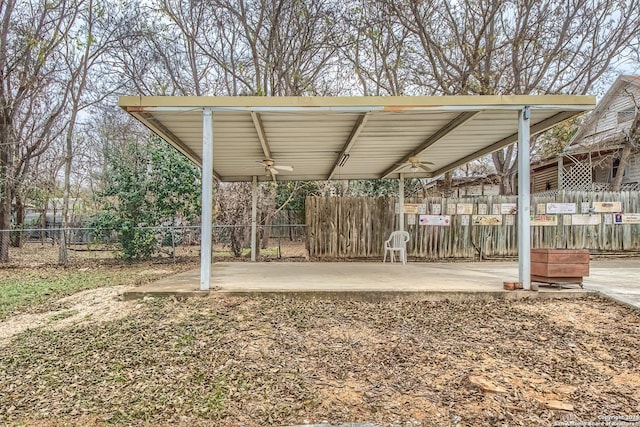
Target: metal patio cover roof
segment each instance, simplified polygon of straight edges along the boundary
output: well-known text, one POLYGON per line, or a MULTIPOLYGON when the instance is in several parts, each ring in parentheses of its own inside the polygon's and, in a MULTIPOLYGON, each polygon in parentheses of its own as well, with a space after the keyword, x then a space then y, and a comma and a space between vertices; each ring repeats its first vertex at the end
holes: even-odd
POLYGON ((221 181, 250 181, 254 175, 262 180, 269 179, 260 161, 267 158, 273 159, 277 165, 291 165, 294 171, 281 170, 277 180, 310 180, 396 178, 402 173, 409 177, 433 177, 518 141, 518 113, 527 105, 531 109, 531 135, 541 132, 565 120, 595 107, 595 97, 571 95, 535 95, 503 96, 381 97, 163 97, 124 96, 118 101, 121 107, 198 164, 202 165, 203 129, 203 110, 211 109, 213 116, 213 156, 214 176, 221 181), (421 161, 431 162, 430 171, 410 172, 407 159, 418 156, 421 161))

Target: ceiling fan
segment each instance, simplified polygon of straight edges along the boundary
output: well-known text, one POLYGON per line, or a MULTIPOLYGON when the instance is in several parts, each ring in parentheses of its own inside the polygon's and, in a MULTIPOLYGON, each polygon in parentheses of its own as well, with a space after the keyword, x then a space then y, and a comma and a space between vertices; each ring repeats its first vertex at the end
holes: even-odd
POLYGON ((432 172, 432 169, 428 166, 433 166, 435 163, 425 161, 421 161, 418 156, 411 156, 405 163, 401 163, 402 166, 397 170, 401 170, 407 168, 412 172, 417 172, 421 169, 427 172, 432 172))
POLYGON ((280 170, 287 171, 293 171, 293 167, 286 165, 276 165, 275 160, 271 159, 264 159, 261 161, 259 161, 264 167, 267 175, 271 175, 275 180, 275 176, 278 175, 280 170))

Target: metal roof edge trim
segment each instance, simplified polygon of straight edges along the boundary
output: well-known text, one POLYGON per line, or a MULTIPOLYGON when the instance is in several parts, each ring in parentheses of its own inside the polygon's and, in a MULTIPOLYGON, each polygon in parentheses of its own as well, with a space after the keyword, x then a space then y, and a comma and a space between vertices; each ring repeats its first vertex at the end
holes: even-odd
POLYGON ((204 96, 200 97, 190 96, 119 96, 119 105, 124 109, 131 112, 139 111, 136 107, 145 110, 152 107, 161 107, 195 109, 211 107, 248 109, 255 108, 279 109, 283 108, 358 109, 364 110, 368 108, 373 110, 394 111, 400 111, 422 107, 430 108, 465 107, 485 108, 498 107, 518 109, 526 105, 539 108, 572 107, 582 109, 591 109, 595 107, 596 101, 595 96, 589 95, 461 95, 459 96, 394 96, 382 97, 378 96, 340 97, 288 97, 204 96))

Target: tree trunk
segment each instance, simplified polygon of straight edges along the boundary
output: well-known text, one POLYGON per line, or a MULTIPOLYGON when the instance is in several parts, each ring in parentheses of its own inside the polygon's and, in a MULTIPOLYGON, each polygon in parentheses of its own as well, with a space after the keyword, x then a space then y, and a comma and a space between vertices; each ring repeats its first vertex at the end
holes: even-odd
POLYGON ((62 208, 60 234, 60 240, 58 262, 59 265, 68 265, 67 237, 68 220, 69 214, 70 192, 70 178, 73 155, 73 150, 72 141, 77 111, 77 103, 76 103, 70 119, 70 122, 66 137, 64 180, 63 203, 62 208))
POLYGON ((11 195, 12 195, 10 178, 12 174, 12 170, 11 153, 9 141, 9 132, 6 113, 0 117, 0 186, 1 184, 0 193, 0 263, 9 263, 9 257, 10 235, 11 222, 12 204, 11 195))
POLYGON ((261 245, 260 245, 262 249, 267 249, 269 244, 269 241, 271 233, 271 226, 273 222, 273 218, 271 214, 267 214, 265 219, 264 220, 264 225, 262 237, 261 245))
POLYGON ((629 129, 629 138, 625 143, 620 156, 620 160, 616 174, 613 182, 611 188, 612 191, 620 191, 625 170, 632 153, 634 146, 637 146, 640 141, 640 112, 638 112, 635 117, 629 129))
POLYGON ((620 191, 624 175, 625 170, 627 166, 632 150, 632 145, 631 141, 626 141, 622 150, 620 154, 619 163, 616 174, 613 181, 611 185, 611 191, 616 192, 620 191))
POLYGON ((13 247, 20 248, 23 246, 23 233, 25 210, 24 203, 22 199, 19 195, 16 195, 15 200, 15 230, 17 230, 11 240, 11 244, 13 247))
POLYGON ((449 171, 444 174, 443 185, 443 191, 444 197, 450 197, 452 193, 452 189, 453 173, 452 171, 449 171))
POLYGON ((49 201, 50 200, 46 199, 41 211, 40 231, 41 239, 41 244, 44 245, 46 241, 47 235, 46 237, 47 218, 47 214, 49 201))
MULTIPOLYGON (((0 263, 5 263, 9 262, 10 231, 11 223, 11 201, 9 197, 3 196, 0 206, 0 263)), ((6 191, 7 186, 3 184, 3 192, 6 191)))

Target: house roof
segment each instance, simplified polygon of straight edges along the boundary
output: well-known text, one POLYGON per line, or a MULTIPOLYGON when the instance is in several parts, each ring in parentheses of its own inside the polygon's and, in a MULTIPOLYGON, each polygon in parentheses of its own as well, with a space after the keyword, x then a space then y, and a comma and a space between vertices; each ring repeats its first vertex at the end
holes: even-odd
POLYGON ((584 139, 608 110, 624 88, 630 85, 636 86, 640 88, 640 76, 624 75, 618 77, 597 105, 595 109, 591 112, 567 145, 565 152, 573 154, 589 152, 596 148, 615 148, 621 143, 624 138, 624 134, 613 134, 602 139, 595 144, 580 144, 584 139))
POLYGON ((118 102, 122 108, 198 164, 202 165, 203 131, 203 111, 211 109, 213 116, 213 164, 215 177, 221 181, 248 181, 254 176, 267 180, 262 159, 273 159, 276 165, 293 166, 293 171, 280 170, 277 178, 283 180, 309 180, 395 178, 404 173, 419 177, 433 177, 518 141, 518 113, 527 105, 531 109, 531 135, 536 134, 595 107, 595 97, 568 95, 523 95, 517 96, 372 97, 160 97, 122 96, 118 102), (411 172, 408 162, 414 156, 427 163, 429 171, 411 172))

